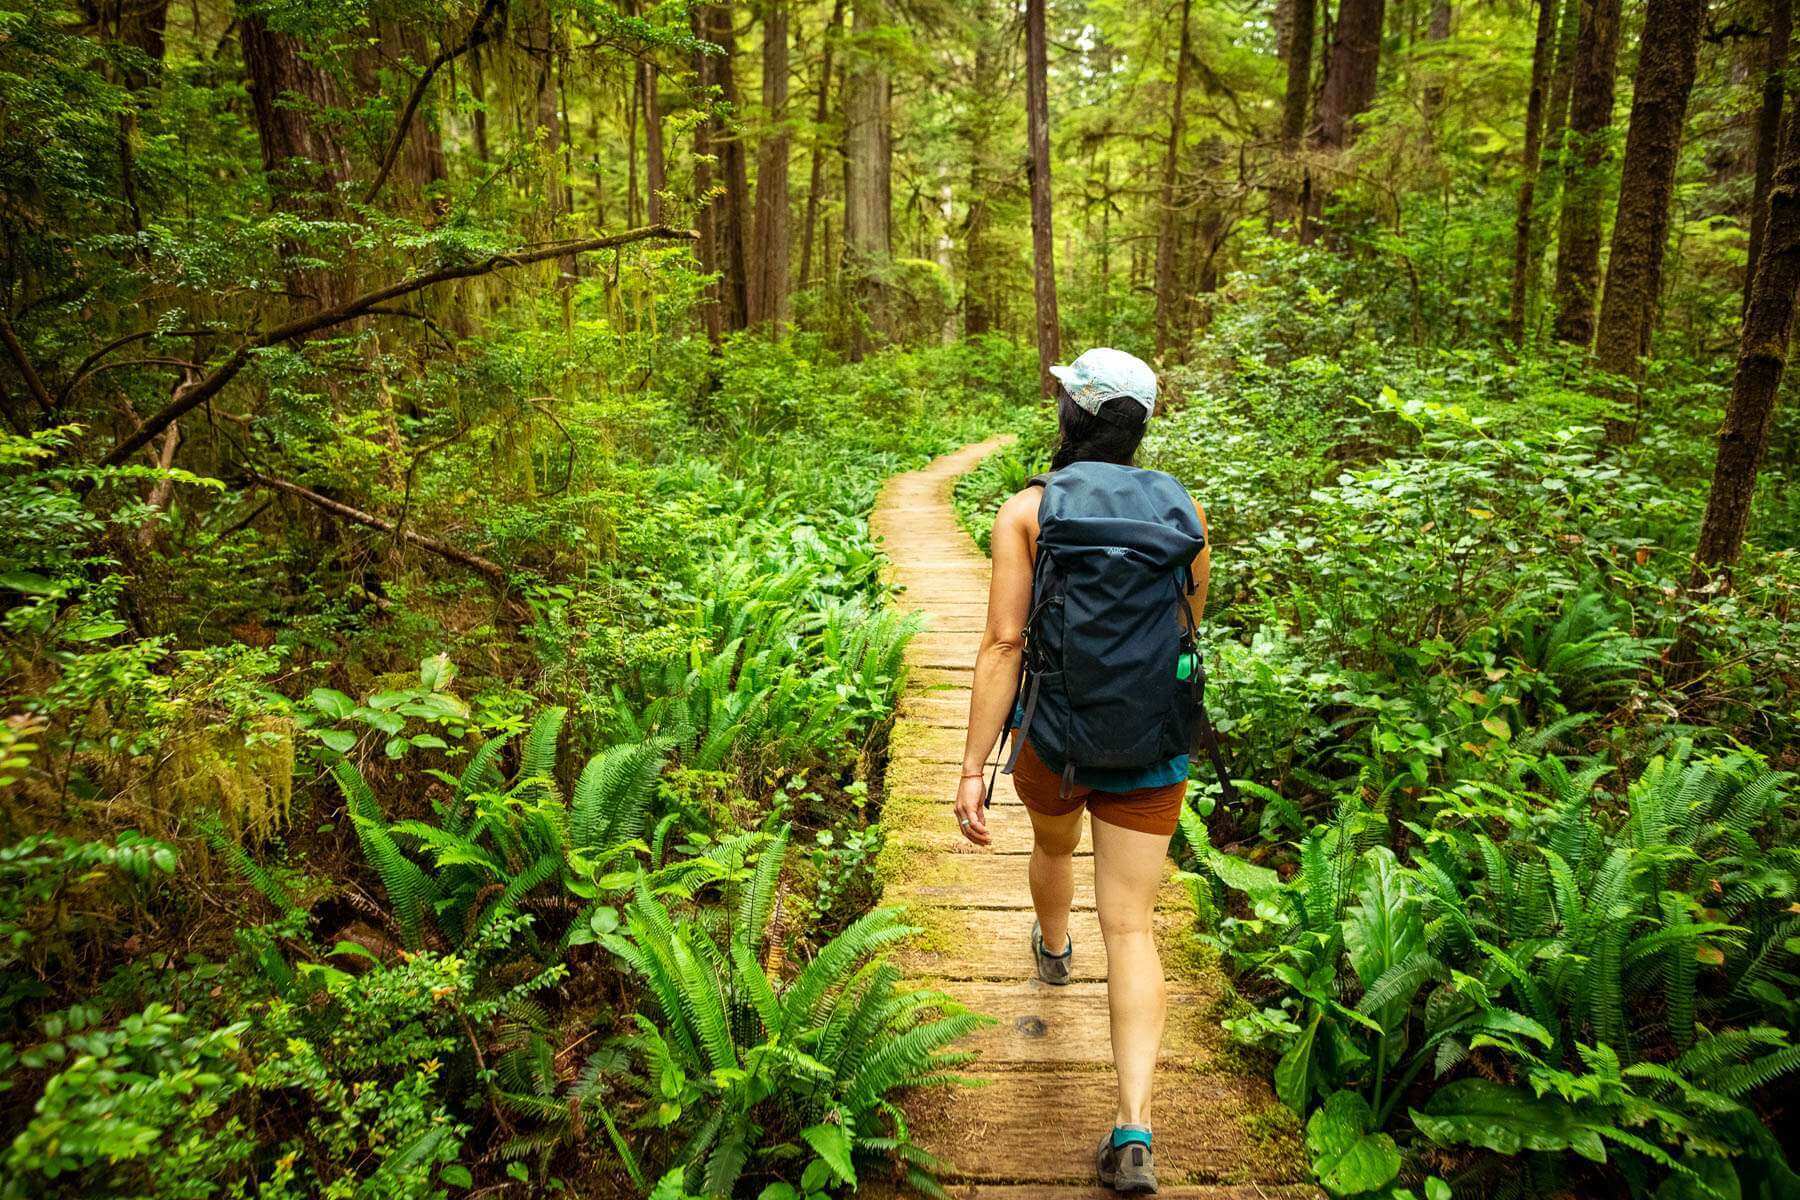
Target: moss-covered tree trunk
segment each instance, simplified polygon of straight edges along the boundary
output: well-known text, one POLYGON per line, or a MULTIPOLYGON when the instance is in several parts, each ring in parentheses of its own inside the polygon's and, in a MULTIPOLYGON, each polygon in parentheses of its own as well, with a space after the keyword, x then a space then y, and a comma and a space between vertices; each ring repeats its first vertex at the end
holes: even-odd
POLYGON ((1521 178, 1515 212, 1514 246, 1507 326, 1507 339, 1516 346, 1522 344, 1530 272, 1536 185, 1542 158, 1542 133, 1547 103, 1555 41, 1558 0, 1539 0, 1521 163, 1521 178))
POLYGON ((845 149, 844 258, 856 311, 852 313, 851 356, 859 359, 876 341, 885 341, 890 333, 887 277, 891 247, 891 189, 885 174, 892 166, 887 144, 891 79, 874 35, 886 17, 879 0, 854 0, 852 22, 853 42, 849 54, 845 101, 845 149))
MULTIPOLYGON (((1797 294, 1800 290, 1800 121, 1790 120, 1772 173, 1761 253, 1753 273, 1732 388, 1718 437, 1712 486, 1696 549, 1689 590, 1698 596, 1717 584, 1729 582, 1731 569, 1740 556, 1790 347, 1797 294)), ((1670 654, 1670 674, 1676 682, 1686 684, 1697 674, 1701 631, 1694 619, 1685 623, 1670 654)))
POLYGON ((754 258, 749 295, 750 322, 779 329, 788 319, 788 293, 790 234, 789 183, 788 179, 790 138, 787 122, 788 84, 788 0, 769 0, 764 10, 762 57, 762 104, 766 130, 757 153, 754 236, 751 244, 754 258))
POLYGON ((1617 55, 1620 37, 1620 0, 1581 0, 1579 32, 1573 70, 1565 151, 1565 172, 1555 287, 1557 305, 1553 332, 1559 340, 1585 346, 1592 340, 1608 166, 1617 55))
MULTIPOLYGON (((1649 0, 1645 19, 1647 32, 1640 47, 1610 255, 1595 344, 1596 364, 1606 372, 1636 381, 1642 378, 1641 359, 1648 353, 1661 288, 1661 269, 1671 216, 1671 205, 1688 104, 1695 77, 1700 34, 1706 7, 1705 0, 1649 0)), ((1607 422, 1607 440, 1616 444, 1630 440, 1637 422, 1613 418, 1607 422)))
POLYGON ((1785 92, 1784 73, 1787 67, 1792 20, 1792 0, 1769 0, 1767 37, 1763 65, 1762 93, 1757 118, 1754 170, 1754 185, 1750 212, 1744 295, 1744 306, 1748 306, 1754 269, 1759 260, 1768 211, 1768 193, 1778 153, 1785 92))

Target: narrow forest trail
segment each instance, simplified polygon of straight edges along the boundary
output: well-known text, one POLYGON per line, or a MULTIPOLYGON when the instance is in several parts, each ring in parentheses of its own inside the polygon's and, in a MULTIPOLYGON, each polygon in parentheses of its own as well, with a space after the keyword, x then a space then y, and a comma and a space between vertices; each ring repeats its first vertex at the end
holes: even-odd
MULTIPOLYGON (((1012 439, 999 437, 960 449, 888 482, 871 522, 891 561, 891 580, 904 589, 899 604, 923 611, 929 626, 911 645, 909 686, 892 736, 885 799, 884 902, 903 904, 924 932, 903 957, 909 976, 997 1019, 970 1042, 980 1057, 964 1071, 983 1086, 935 1090, 913 1096, 906 1105, 916 1139, 950 1166, 945 1180, 959 1196, 1017 1200, 1105 1195, 1093 1182, 1093 1148, 1113 1117, 1115 1100, 1105 989, 1105 956, 1095 911, 1090 837, 1085 831, 1076 863, 1075 982, 1061 989, 1035 980, 1027 943, 1033 918, 1027 878, 1030 820, 1005 779, 999 783, 988 818, 994 852, 981 852, 959 836, 949 806, 959 774, 973 666, 985 617, 989 564, 958 524, 949 495, 956 479, 1012 439)), ((1228 1061, 1218 1021, 1232 994, 1193 936, 1193 907, 1183 888, 1171 879, 1159 908, 1159 941, 1169 982, 1169 1019, 1155 1101, 1154 1126, 1162 1194, 1183 1200, 1313 1197, 1291 1116, 1261 1078, 1228 1061)))

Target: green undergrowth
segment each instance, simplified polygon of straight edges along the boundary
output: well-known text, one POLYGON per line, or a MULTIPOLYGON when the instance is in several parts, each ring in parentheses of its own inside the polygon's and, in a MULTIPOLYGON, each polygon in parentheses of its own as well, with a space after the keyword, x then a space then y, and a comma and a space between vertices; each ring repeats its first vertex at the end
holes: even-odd
MULTIPOLYGON (((1187 366, 1164 377, 1167 398, 1139 461, 1175 474, 1207 505, 1215 548, 1209 615, 1210 698, 1242 803, 1227 810, 1200 762, 1178 853, 1192 872, 1202 931, 1249 1004, 1224 1022, 1305 1125, 1322 1181, 1335 1194, 1516 1194, 1529 1190, 1678 1197, 1790 1197, 1799 1185, 1772 1130, 1787 1120, 1795 1066, 1800 804, 1791 773, 1800 718, 1800 555, 1779 463, 1761 488, 1737 585, 1687 608, 1683 590, 1711 470, 1710 445, 1722 397, 1717 377, 1677 360, 1664 364, 1646 399, 1641 441, 1625 450, 1603 446, 1601 427, 1614 402, 1588 392, 1579 359, 1545 351, 1512 362, 1489 349, 1427 349, 1384 341, 1377 289, 1354 259, 1258 243, 1187 366), (1662 681, 1662 660, 1682 618, 1694 621, 1707 662, 1697 685, 1677 692, 1662 681)), ((958 511, 978 539, 997 505, 1049 456, 1046 429, 974 471, 957 489, 958 511)))
MULTIPOLYGON (((205 567, 160 599, 154 638, 128 632, 77 483, 19 438, 5 441, 4 484, 36 507, 38 532, 9 546, 7 569, 46 583, 7 616, 15 669, 39 680, 1 746, 15 840, 0 852, 0 1083, 9 1100, 1 1195, 452 1195, 472 1186, 716 1194, 783 1181, 805 1195, 853 1186, 858 1170, 925 1178, 933 1168, 887 1102, 896 1088, 940 1077, 960 1059, 945 1048, 979 1019, 897 985, 885 954, 913 927, 875 903, 885 742, 914 620, 890 606, 867 516, 882 481, 1001 424, 1018 398, 983 381, 1020 376, 1018 351, 997 341, 840 360, 813 341, 742 338, 709 363, 702 344, 674 343, 652 387, 633 397, 577 393, 558 415, 568 441, 524 465, 531 487, 495 486, 465 528, 508 578, 504 601, 419 559, 385 562, 380 592, 325 593, 341 562, 304 563, 253 524, 225 536, 234 571, 210 580, 205 567), (175 751, 232 780, 239 760, 281 764, 276 796, 167 799, 175 751)), ((448 449, 408 482, 421 513, 441 514, 477 472, 468 445, 448 449)))

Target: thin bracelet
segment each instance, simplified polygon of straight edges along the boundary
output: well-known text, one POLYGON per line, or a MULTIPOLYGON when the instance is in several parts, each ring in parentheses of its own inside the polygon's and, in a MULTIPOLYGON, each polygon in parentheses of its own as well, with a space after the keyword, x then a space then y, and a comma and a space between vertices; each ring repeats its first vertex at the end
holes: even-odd
POLYGON ((980 778, 985 774, 985 768, 972 773, 964 772, 960 777, 961 779, 980 778))

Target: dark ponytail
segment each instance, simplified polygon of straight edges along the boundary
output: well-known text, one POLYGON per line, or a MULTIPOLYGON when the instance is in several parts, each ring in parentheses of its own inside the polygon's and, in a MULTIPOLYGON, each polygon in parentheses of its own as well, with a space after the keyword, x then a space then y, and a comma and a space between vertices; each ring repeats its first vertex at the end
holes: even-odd
POLYGON ((1130 466, 1146 429, 1144 408, 1131 397, 1115 397, 1103 403, 1100 414, 1090 413, 1075 403, 1065 388, 1058 384, 1057 393, 1059 409, 1059 443, 1050 462, 1053 471, 1079 461, 1098 461, 1130 466))

